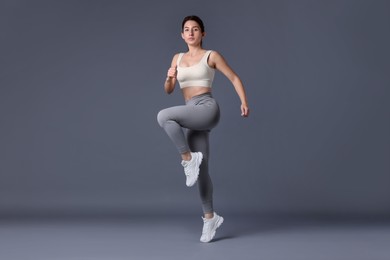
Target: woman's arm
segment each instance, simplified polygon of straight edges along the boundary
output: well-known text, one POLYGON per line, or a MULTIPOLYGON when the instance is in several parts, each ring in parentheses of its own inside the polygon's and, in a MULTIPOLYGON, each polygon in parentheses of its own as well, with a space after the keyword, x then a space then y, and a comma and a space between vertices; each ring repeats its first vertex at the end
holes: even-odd
POLYGON ((220 71, 230 80, 234 87, 240 99, 241 103, 241 115, 245 117, 249 116, 249 109, 245 91, 245 89, 241 80, 239 77, 226 62, 222 55, 215 51, 214 51, 210 54, 210 58, 209 60, 211 64, 210 65, 220 71))
POLYGON ((171 94, 174 90, 176 83, 177 68, 176 61, 177 63, 178 54, 175 54, 173 58, 171 63, 171 67, 169 68, 167 73, 167 77, 164 84, 164 89, 167 94, 171 94))

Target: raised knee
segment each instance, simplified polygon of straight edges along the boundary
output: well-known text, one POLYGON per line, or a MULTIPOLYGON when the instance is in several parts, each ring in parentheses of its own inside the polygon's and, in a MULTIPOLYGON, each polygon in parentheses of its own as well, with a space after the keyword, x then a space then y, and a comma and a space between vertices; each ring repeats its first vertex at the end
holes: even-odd
POLYGON ((157 114, 157 120, 160 126, 163 127, 164 123, 167 121, 167 117, 165 112, 166 111, 162 110, 157 114))

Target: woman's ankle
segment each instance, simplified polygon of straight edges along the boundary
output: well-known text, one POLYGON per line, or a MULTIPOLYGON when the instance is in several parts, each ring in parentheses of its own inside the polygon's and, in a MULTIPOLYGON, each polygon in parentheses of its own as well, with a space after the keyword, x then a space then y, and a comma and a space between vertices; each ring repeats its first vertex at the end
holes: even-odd
POLYGON ((186 152, 186 153, 181 154, 182 160, 186 161, 190 161, 192 158, 192 157, 190 152, 186 152))
POLYGON ((205 213, 204 216, 204 218, 208 219, 212 219, 214 217, 214 213, 205 213))

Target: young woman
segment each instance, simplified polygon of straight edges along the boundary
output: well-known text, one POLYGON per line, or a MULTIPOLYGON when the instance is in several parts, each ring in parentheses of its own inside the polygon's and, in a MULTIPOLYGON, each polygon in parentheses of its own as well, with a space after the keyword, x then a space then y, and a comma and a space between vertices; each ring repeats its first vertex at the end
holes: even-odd
POLYGON ((204 217, 202 217, 204 223, 200 242, 210 242, 214 237, 217 229, 225 220, 214 211, 212 195, 213 187, 208 171, 209 147, 209 131, 216 126, 219 120, 220 113, 218 104, 211 93, 215 70, 222 72, 232 83, 241 101, 241 116, 246 117, 250 114, 244 87, 241 80, 226 62, 222 55, 215 51, 202 49, 202 40, 205 35, 204 23, 198 16, 188 16, 183 19, 181 35, 188 47, 188 51, 174 55, 164 85, 165 92, 170 94, 174 91, 177 80, 185 100, 185 105, 172 107, 161 110, 157 117, 159 124, 165 131, 176 147, 181 156, 186 178, 186 185, 190 187, 198 183, 204 217))

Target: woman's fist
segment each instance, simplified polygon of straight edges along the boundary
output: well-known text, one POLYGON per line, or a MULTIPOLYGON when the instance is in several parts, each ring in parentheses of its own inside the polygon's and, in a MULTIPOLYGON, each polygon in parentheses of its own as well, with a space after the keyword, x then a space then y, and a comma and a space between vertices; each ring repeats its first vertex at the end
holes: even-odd
POLYGON ((177 72, 177 66, 173 67, 171 67, 168 69, 167 76, 171 78, 176 78, 177 72))

